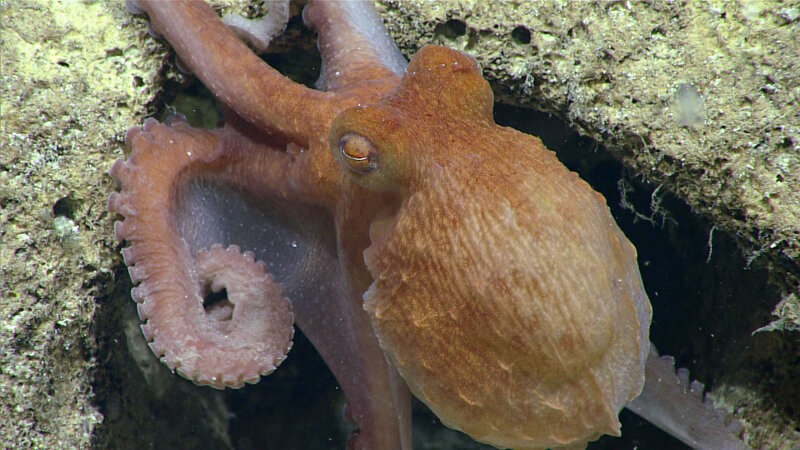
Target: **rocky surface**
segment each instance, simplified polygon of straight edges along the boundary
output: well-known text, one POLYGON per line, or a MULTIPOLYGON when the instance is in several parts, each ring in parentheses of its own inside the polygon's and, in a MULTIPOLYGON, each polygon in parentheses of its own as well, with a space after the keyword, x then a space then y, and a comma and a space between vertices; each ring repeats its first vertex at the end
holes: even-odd
POLYGON ((118 263, 104 201, 111 186, 106 172, 114 158, 122 152, 121 139, 134 117, 146 114, 145 106, 159 87, 151 83, 161 64, 152 52, 166 53, 155 44, 141 39, 124 9, 106 2, 56 2, 17 0, 0 2, 1 39, 0 160, 0 364, 0 410, 5 424, 0 429, 0 448, 84 448, 90 444, 95 427, 103 418, 92 398, 92 377, 97 364, 95 318, 111 288, 118 263))

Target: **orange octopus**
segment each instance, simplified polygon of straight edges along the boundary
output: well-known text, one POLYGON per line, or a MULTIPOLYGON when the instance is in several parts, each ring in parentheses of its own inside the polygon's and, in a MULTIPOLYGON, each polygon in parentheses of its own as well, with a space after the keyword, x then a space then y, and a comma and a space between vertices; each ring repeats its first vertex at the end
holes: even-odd
POLYGON ((140 0, 130 5, 147 13, 155 29, 168 40, 182 61, 226 107, 225 126, 213 131, 194 129, 178 118, 163 125, 151 119, 126 136, 132 152, 111 170, 121 189, 110 197, 109 208, 125 217, 115 227, 117 238, 130 244, 122 252, 135 285, 132 292, 151 348, 165 364, 193 382, 218 388, 239 387, 275 370, 290 351, 295 320, 328 364, 346 394, 350 412, 359 427, 348 443, 358 449, 411 449, 410 390, 447 425, 497 447, 530 448, 581 447, 603 434, 620 434, 619 411, 640 394, 644 384, 651 308, 638 271, 635 249, 618 228, 601 195, 565 167, 537 138, 493 122, 493 93, 472 56, 443 47, 425 46, 406 66, 369 3, 311 1, 304 12, 305 22, 317 29, 324 70, 316 91, 292 82, 262 61, 202 2, 140 0))

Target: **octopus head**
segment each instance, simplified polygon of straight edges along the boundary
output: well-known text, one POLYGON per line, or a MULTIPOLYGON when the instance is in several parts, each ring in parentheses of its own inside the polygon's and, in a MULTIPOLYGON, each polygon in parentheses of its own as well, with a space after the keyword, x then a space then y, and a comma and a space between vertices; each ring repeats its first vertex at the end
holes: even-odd
POLYGON ((425 47, 413 58, 397 90, 376 104, 352 108, 340 114, 330 131, 330 148, 350 179, 370 192, 382 192, 396 200, 391 207, 372 218, 364 259, 374 281, 364 296, 364 305, 382 347, 416 396, 426 403, 446 425, 462 430, 476 439, 499 447, 546 448, 585 443, 604 434, 619 434, 618 411, 639 394, 643 386, 651 310, 638 270, 635 249, 617 227, 601 195, 563 166, 539 139, 493 123, 493 94, 476 61, 467 55, 444 47, 425 47))

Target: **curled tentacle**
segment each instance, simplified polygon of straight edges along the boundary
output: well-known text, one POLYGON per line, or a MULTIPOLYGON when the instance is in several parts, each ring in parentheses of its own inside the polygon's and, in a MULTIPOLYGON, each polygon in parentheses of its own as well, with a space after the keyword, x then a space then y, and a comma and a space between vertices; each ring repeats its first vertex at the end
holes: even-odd
MULTIPOLYGON (((360 429, 351 440, 357 448, 393 448, 406 433, 409 417, 402 414, 408 404, 407 392, 386 363, 368 326, 361 305, 345 293, 337 258, 332 219, 326 209, 299 201, 310 198, 293 168, 299 157, 281 150, 280 141, 268 143, 231 123, 221 130, 211 131, 192 129, 176 115, 165 126, 151 119, 128 133, 127 140, 132 149, 129 159, 116 161, 111 173, 122 189, 109 197, 109 208, 126 218, 115 225, 117 237, 131 245, 122 251, 135 286, 133 293, 143 319, 149 320, 144 334, 156 343, 152 347, 163 361, 194 381, 221 387, 256 380, 252 367, 217 358, 218 366, 240 364, 234 375, 222 367, 209 371, 205 363, 215 365, 214 357, 200 362, 200 369, 190 369, 186 362, 193 354, 230 334, 257 335, 247 330, 266 320, 237 321, 236 314, 241 291, 255 290, 276 299, 281 292, 265 272, 265 266, 290 300, 297 324, 316 347, 341 384, 360 429), (203 309, 203 290, 217 291, 222 285, 228 293, 227 299, 203 309), (254 252, 241 254, 230 248, 214 247, 216 242, 254 252), (176 348, 169 348, 171 342, 180 342, 176 348), (188 325, 194 334, 184 332, 188 325), (251 278, 257 286, 249 286, 251 278)), ((281 348, 267 331, 261 334, 269 348, 281 348)), ((277 354, 275 364, 256 366, 258 374, 266 373, 283 358, 277 354)))
MULTIPOLYGON (((265 264, 261 261, 254 261, 252 252, 241 253, 236 245, 225 249, 220 246, 214 246, 197 254, 197 273, 201 286, 207 287, 212 293, 218 293, 224 288, 227 292, 227 298, 202 310, 196 306, 199 298, 195 296, 195 305, 190 309, 179 309, 179 313, 185 314, 193 332, 202 335, 200 340, 187 343, 188 337, 183 335, 185 331, 176 327, 171 327, 155 336, 150 345, 156 354, 164 354, 164 362, 185 377, 199 384, 220 388, 225 387, 238 388, 244 384, 257 382, 260 376, 269 374, 284 360, 292 344, 293 328, 289 302, 271 275, 267 274, 265 264), (201 343, 189 359, 170 361, 167 353, 162 349, 181 343, 181 352, 188 352, 194 342, 201 343), (166 344, 159 343, 159 336, 166 344)), ((153 326, 148 322, 142 329, 151 330, 153 326)), ((144 304, 140 304, 140 313, 147 310, 144 304)))
POLYGON ((273 371, 283 360, 291 345, 293 330, 290 304, 263 264, 254 260, 252 253, 240 253, 237 247, 226 249, 215 247, 198 252, 195 260, 173 225, 173 193, 171 187, 179 172, 195 161, 209 157, 217 142, 213 133, 190 129, 180 121, 172 128, 148 119, 143 128, 132 129, 127 138, 134 150, 128 161, 118 160, 110 172, 122 185, 122 192, 112 194, 109 200, 109 209, 126 217, 115 225, 116 238, 132 244, 122 252, 136 287, 131 291, 141 318, 147 322, 142 328, 153 350, 168 366, 194 382, 219 388, 239 387, 273 371), (223 289, 227 290, 227 299, 204 309, 203 296, 223 289))

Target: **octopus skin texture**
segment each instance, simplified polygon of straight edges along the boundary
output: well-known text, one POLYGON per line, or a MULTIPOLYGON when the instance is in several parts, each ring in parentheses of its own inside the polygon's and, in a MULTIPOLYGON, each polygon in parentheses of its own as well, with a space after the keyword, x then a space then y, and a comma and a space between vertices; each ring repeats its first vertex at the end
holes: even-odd
MULTIPOLYGON (((195 384, 236 389, 274 371, 290 352, 295 322, 314 345, 346 394, 349 410, 359 429, 350 436, 348 447, 363 449, 411 449, 410 392, 421 400, 447 425, 499 448, 580 448, 603 434, 620 435, 619 412, 642 392, 650 347, 648 338, 651 308, 640 277, 634 247, 619 230, 601 195, 563 166, 538 138, 494 124, 492 92, 473 57, 444 47, 426 46, 406 65, 369 2, 308 2, 303 20, 318 31, 323 70, 316 91, 290 81, 257 57, 209 7, 202 2, 137 0, 128 7, 148 15, 153 28, 173 46, 183 65, 200 79, 225 107, 225 125, 213 131, 193 128, 177 117, 163 124, 151 119, 127 134, 130 155, 117 161, 111 171, 120 188, 109 198, 109 208, 125 218, 115 224, 116 238, 129 244, 122 252, 135 286, 132 291, 149 345, 162 362, 195 384), (211 305, 203 298, 224 291, 225 295, 211 305)), ((274 23, 260 35, 279 34, 284 24, 274 23)), ((657 399, 640 413, 646 417, 663 401, 657 399)))

